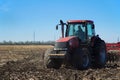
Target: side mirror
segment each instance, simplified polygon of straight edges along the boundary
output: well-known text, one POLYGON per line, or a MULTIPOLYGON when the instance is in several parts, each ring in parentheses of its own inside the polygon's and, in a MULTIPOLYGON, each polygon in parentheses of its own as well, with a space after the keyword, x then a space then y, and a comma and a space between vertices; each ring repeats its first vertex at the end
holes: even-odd
POLYGON ((60 20, 60 24, 63 25, 64 24, 62 20, 60 20))
POLYGON ((56 30, 58 30, 58 25, 56 25, 56 30))

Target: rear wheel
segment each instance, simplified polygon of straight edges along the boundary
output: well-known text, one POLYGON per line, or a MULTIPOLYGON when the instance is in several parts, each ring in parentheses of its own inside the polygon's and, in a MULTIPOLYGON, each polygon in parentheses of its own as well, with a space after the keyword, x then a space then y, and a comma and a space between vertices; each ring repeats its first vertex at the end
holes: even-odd
POLYGON ((91 61, 88 50, 86 49, 77 49, 76 49, 74 54, 73 52, 73 57, 72 61, 73 59, 72 63, 75 68, 83 70, 84 69, 85 69, 89 68, 91 61))
POLYGON ((96 67, 100 68, 104 67, 107 61, 107 55, 106 50, 106 46, 104 41, 102 41, 97 43, 96 43, 94 47, 94 59, 95 57, 94 62, 94 67, 96 67))
POLYGON ((53 49, 49 49, 45 52, 44 59, 44 66, 47 68, 52 68, 59 69, 61 67, 62 61, 61 59, 53 58, 52 58, 48 55, 52 53, 54 54, 54 50, 53 49))

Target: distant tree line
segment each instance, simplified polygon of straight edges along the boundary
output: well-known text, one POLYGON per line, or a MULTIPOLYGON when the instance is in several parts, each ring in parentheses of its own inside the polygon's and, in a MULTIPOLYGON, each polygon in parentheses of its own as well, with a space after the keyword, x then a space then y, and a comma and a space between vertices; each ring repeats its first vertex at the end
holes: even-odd
POLYGON ((0 42, 0 45, 54 45, 54 41, 21 41, 17 42, 9 41, 2 41, 4 42, 0 42))

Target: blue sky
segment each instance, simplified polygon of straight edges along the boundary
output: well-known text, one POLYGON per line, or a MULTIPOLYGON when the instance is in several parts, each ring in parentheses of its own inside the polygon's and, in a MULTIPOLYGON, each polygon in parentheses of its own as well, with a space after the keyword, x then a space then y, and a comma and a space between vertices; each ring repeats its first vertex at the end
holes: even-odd
POLYGON ((118 37, 120 37, 120 7, 119 9, 120 4, 120 0, 0 0, 0 41, 6 40, 7 41, 11 40, 12 41, 33 41, 33 34, 35 31, 35 40, 37 41, 41 41, 56 40, 58 37, 58 33, 55 29, 56 24, 58 24, 60 19, 61 19, 66 22, 67 20, 80 19, 88 19, 93 20, 96 26, 96 34, 99 34, 101 38, 105 40, 107 42, 117 42, 118 37))

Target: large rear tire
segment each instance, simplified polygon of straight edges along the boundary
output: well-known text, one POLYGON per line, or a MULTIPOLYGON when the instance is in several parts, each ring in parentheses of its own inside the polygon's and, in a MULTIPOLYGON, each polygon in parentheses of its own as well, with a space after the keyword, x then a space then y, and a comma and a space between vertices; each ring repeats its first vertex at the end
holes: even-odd
POLYGON ((52 68, 59 69, 61 67, 62 61, 61 59, 53 58, 51 58, 49 54, 53 53, 54 55, 54 50, 53 49, 49 49, 45 52, 44 59, 44 64, 45 68, 52 68))
POLYGON ((92 66, 99 68, 103 68, 105 65, 107 61, 107 55, 106 50, 106 46, 105 42, 101 40, 100 42, 96 43, 94 47, 94 52, 93 50, 94 54, 94 59, 95 57, 94 61, 94 65, 92 66))
POLYGON ((74 53, 73 54, 73 58, 72 61, 73 59, 72 64, 75 68, 82 70, 87 69, 89 68, 91 63, 91 59, 89 53, 90 52, 86 49, 78 49, 80 48, 76 49, 74 53))

